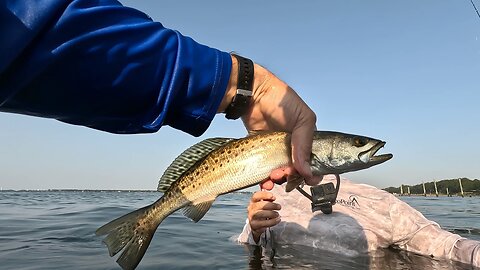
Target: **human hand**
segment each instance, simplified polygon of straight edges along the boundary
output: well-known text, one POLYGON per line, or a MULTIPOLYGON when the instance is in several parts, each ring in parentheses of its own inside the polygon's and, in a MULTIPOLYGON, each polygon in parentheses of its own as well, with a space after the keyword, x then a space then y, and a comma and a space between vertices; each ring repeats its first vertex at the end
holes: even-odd
POLYGON ((277 224, 281 221, 280 217, 277 211, 281 209, 280 205, 274 202, 276 198, 274 196, 271 192, 265 191, 259 191, 254 193, 247 209, 248 211, 248 218, 254 240, 257 244, 260 239, 261 234, 268 228, 273 226, 277 224))
MULTIPOLYGON (((313 133, 315 129, 316 117, 314 113, 296 93, 295 91, 269 71, 256 63, 254 69, 254 73, 253 94, 251 106, 247 113, 241 117, 247 130, 260 130, 283 131, 292 133, 291 139, 293 168, 283 168, 276 172, 272 172, 271 178, 276 181, 275 177, 280 174, 281 178, 292 173, 297 173, 304 177, 307 184, 312 185, 318 183, 318 180, 312 178, 312 173, 309 165, 313 138, 313 133)), ((235 57, 232 57, 232 71, 228 88, 221 106, 224 110, 235 94, 237 82, 237 62, 235 57)), ((265 182, 273 185, 273 182, 265 182)))
MULTIPOLYGON (((255 65, 255 70, 254 91, 251 109, 242 118, 247 130, 261 130, 284 131, 291 132, 292 156, 293 166, 296 171, 308 181, 312 178, 312 173, 309 165, 316 119, 315 114, 295 92, 294 90, 267 70, 258 65, 255 65)), ((295 170, 283 170, 284 173, 293 173, 295 170)))

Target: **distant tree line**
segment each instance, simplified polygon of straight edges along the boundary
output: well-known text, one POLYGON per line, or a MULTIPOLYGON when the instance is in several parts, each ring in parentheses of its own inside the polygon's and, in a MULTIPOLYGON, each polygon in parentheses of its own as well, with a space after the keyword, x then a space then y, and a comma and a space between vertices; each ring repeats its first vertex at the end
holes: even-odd
MULTIPOLYGON (((453 179, 449 179, 437 181, 437 189, 440 194, 445 194, 448 187, 448 189, 450 194, 462 193, 461 192, 459 183, 458 178, 453 179)), ((467 178, 461 178, 462 185, 464 190, 462 191, 475 194, 480 195, 480 180, 476 179, 472 180, 467 178)), ((423 194, 424 192, 422 183, 415 185, 403 185, 403 192, 407 194, 407 187, 410 187, 410 194, 423 194)), ((434 181, 430 182, 425 182, 425 188, 427 194, 435 194, 434 181)), ((386 191, 392 193, 401 193, 400 187, 389 187, 384 189, 386 191)))

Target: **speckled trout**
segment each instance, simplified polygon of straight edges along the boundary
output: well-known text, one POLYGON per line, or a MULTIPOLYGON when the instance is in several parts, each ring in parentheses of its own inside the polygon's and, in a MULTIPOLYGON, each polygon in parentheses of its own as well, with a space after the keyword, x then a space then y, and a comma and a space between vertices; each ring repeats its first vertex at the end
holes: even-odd
MULTIPOLYGON (((272 170, 292 165, 291 154, 291 135, 284 132, 260 132, 241 139, 223 138, 212 138, 204 140, 186 150, 172 162, 159 181, 158 190, 163 192, 163 196, 152 204, 118 218, 103 226, 96 231, 97 235, 107 235, 104 240, 111 257, 123 250, 116 262, 124 269, 132 269, 136 267, 144 255, 158 226, 164 219, 177 210, 182 209, 185 216, 197 222, 204 216, 218 196, 224 194, 256 185, 267 179, 272 170)), ((316 131, 314 135, 311 157, 311 168, 314 175, 339 174, 368 168, 386 161, 392 158, 391 154, 375 155, 378 150, 384 146, 385 142, 375 139, 362 136, 326 131, 316 131)))

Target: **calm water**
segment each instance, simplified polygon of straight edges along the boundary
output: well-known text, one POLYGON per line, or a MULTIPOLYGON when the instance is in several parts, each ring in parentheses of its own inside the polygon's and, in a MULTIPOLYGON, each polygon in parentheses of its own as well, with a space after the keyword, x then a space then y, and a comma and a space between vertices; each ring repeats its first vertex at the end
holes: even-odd
MULTIPOLYGON (((94 231, 103 224, 119 216, 155 201, 158 197, 158 193, 146 192, 0 192, 0 269, 117 269, 117 264, 108 255, 106 247, 101 243, 101 238, 94 235, 94 231)), ((246 217, 246 205, 251 195, 244 193, 236 193, 220 197, 200 223, 195 224, 176 212, 161 224, 138 269, 321 269, 472 269, 469 267, 449 262, 435 261, 428 258, 404 252, 389 250, 382 251, 369 257, 349 258, 311 248, 294 246, 286 246, 279 248, 274 255, 269 251, 237 244, 230 239, 241 231, 246 217)), ((442 198, 403 197, 404 200, 446 229, 472 239, 480 240, 480 198, 442 198)))

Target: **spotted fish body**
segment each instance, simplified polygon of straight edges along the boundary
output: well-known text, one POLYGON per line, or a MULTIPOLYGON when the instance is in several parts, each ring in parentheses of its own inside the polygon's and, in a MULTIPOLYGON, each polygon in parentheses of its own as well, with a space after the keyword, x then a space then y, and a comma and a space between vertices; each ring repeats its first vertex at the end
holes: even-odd
MULTIPOLYGON (((290 134, 283 132, 269 132, 250 136, 241 139, 219 138, 207 139, 193 146, 185 151, 169 166, 160 180, 158 190, 164 192, 163 196, 154 203, 110 222, 97 230, 97 235, 108 234, 104 241, 109 249, 110 257, 124 249, 117 261, 123 269, 132 269, 136 267, 142 258, 159 224, 172 213, 183 208, 184 215, 196 222, 202 218, 219 195, 231 192, 258 184, 269 177, 272 170, 292 165, 291 160, 290 134)), ((333 132, 316 132, 314 142, 318 140, 329 146, 312 153, 312 171, 316 174, 328 174, 331 170, 328 161, 332 146, 338 144, 335 138, 341 135, 340 141, 347 139, 349 144, 354 144, 353 139, 359 136, 333 132), (322 162, 318 157, 324 158, 322 162)), ((371 145, 363 145, 367 150, 378 144, 378 140, 362 137, 368 139, 371 145)), ((333 161, 338 164, 338 159, 333 161)), ((351 159, 359 159, 360 156, 351 159)))
POLYGON ((284 167, 291 164, 290 155, 290 135, 285 133, 273 133, 265 136, 263 135, 251 136, 244 139, 234 141, 214 151, 209 155, 202 162, 185 173, 178 181, 174 182, 168 192, 184 198, 182 207, 191 202, 210 200, 214 200, 217 196, 223 194, 255 185, 266 179, 272 170, 280 167, 284 167))

